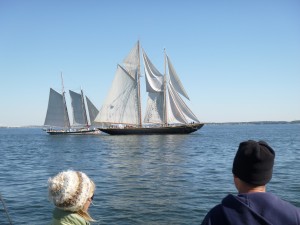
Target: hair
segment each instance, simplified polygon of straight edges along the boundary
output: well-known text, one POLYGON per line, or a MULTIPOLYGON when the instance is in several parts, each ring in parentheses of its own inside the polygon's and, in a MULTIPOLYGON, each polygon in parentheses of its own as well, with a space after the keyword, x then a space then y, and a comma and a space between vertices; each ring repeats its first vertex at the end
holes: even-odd
MULTIPOLYGON (((83 210, 84 209, 79 209, 76 213, 82 217, 87 221, 95 221, 89 214, 88 212, 83 210)), ((90 179, 92 186, 91 185, 90 197, 86 200, 89 201, 90 199, 93 195, 95 191, 95 185, 93 181, 91 180, 90 179)))

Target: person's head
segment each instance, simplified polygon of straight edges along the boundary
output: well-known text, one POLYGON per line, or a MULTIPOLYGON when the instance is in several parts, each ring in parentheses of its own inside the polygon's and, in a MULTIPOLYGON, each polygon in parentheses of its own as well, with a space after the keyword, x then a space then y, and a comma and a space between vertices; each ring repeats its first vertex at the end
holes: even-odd
POLYGON ((235 156, 233 163, 232 171, 233 175, 246 184, 252 187, 264 186, 270 181, 272 177, 273 169, 275 154, 274 150, 264 141, 257 141, 259 142, 251 140, 247 141, 241 142, 235 156))
POLYGON ((92 219, 87 212, 89 206, 92 200, 94 194, 95 188, 95 184, 85 173, 77 171, 70 170, 64 171, 59 173, 55 176, 53 178, 49 178, 48 183, 48 187, 49 197, 50 201, 52 201, 56 207, 61 209, 67 211, 75 212, 81 215, 87 220, 92 220, 92 219))

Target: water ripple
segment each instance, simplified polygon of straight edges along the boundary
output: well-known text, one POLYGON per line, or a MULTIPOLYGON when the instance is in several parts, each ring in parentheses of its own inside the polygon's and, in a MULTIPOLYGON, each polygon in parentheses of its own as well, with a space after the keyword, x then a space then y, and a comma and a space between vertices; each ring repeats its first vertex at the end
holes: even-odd
MULTIPOLYGON (((244 140, 252 139, 269 141, 276 151, 276 159, 273 178, 268 186, 268 190, 300 207, 300 201, 298 197, 300 189, 300 179, 298 175, 300 168, 299 162, 300 156, 300 125, 206 125, 200 131, 190 135, 116 136, 103 135, 97 136, 49 136, 38 129, 0 129, 0 150, 2 157, 0 168, 0 189, 14 224, 41 224, 41 221, 50 221, 53 207, 48 201, 47 192, 47 179, 62 170, 71 169, 84 171, 94 180, 97 186, 94 203, 90 210, 92 216, 98 220, 98 224, 199 224, 208 210, 229 193, 236 193, 231 172, 232 160, 239 143, 244 140)), ((5 216, 0 216, 0 224, 7 224, 5 216)), ((4 215, 3 209, 0 213, 4 215)))

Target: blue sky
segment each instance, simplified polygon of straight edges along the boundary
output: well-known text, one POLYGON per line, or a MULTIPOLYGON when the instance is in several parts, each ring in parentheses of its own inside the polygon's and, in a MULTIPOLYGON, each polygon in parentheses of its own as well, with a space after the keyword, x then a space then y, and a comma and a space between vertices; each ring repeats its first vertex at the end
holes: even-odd
POLYGON ((0 0, 0 69, 1 95, 0 126, 43 125, 48 103, 49 87, 61 90, 60 72, 64 75, 65 90, 80 91, 80 86, 99 109, 108 91, 116 70, 116 65, 121 62, 138 39, 149 57, 159 70, 163 72, 163 48, 165 48, 191 100, 188 104, 202 122, 225 122, 275 120, 283 120, 288 121, 300 119, 300 0, 281 1, 277 0, 229 1, 121 1, 95 1, 53 0, 49 1, 35 0, 0 0))

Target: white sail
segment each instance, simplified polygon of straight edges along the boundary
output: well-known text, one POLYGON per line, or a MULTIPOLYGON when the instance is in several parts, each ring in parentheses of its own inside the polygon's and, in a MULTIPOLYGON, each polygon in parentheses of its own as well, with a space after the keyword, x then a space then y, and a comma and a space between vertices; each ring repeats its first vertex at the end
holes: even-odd
POLYGON ((44 125, 54 126, 61 127, 68 127, 69 125, 68 117, 65 112, 66 112, 66 107, 63 95, 50 88, 50 92, 48 106, 47 112, 45 120, 44 125))
POLYGON ((147 105, 144 119, 144 123, 155 123, 162 124, 163 122, 163 113, 164 101, 164 97, 163 92, 155 93, 151 93, 151 91, 148 95, 147 105))
POLYGON ((95 122, 105 123, 120 124, 138 124, 138 117, 137 94, 137 85, 136 81, 122 66, 118 65, 116 73, 110 90, 100 111, 95 120, 95 122))
POLYGON ((176 91, 172 84, 170 83, 169 82, 168 91, 167 105, 168 109, 168 123, 181 123, 185 124, 194 122, 198 122, 199 124, 199 120, 197 118, 185 103, 176 91))
POLYGON ((180 94, 188 99, 189 98, 169 58, 166 55, 168 64, 169 78, 167 82, 167 86, 165 89, 163 84, 164 80, 164 76, 158 71, 149 59, 145 52, 143 51, 144 66, 146 77, 146 84, 148 95, 147 106, 144 121, 146 123, 164 123, 164 115, 166 111, 166 123, 171 124, 178 123, 185 124, 193 122, 200 122, 197 118, 184 102, 179 95, 180 94), (164 105, 164 90, 166 90, 166 102, 164 105))
POLYGON ((144 51, 143 50, 143 55, 144 67, 146 78, 146 90, 148 93, 148 97, 145 115, 144 119, 144 123, 158 123, 162 124, 163 123, 164 101, 164 78, 163 76, 156 68, 152 63, 144 51))
POLYGON ((164 89, 163 84, 164 80, 164 76, 158 71, 149 59, 145 52, 143 50, 144 68, 146 76, 146 91, 155 93, 158 92, 163 92, 164 89))
POLYGON ((123 124, 140 125, 140 111, 139 88, 139 82, 140 74, 139 70, 140 65, 139 46, 139 42, 133 47, 133 48, 128 55, 123 61, 123 66, 118 65, 116 73, 110 90, 97 116, 94 121, 98 123, 123 124))
POLYGON ((71 103, 73 111, 73 125, 87 125, 87 119, 86 115, 85 106, 83 100, 82 95, 73 91, 69 90, 70 95, 71 99, 71 103))
POLYGON ((170 81, 176 91, 185 97, 189 100, 189 98, 179 78, 170 60, 168 56, 166 56, 167 58, 169 73, 170 81))
POLYGON ((94 125, 94 121, 99 112, 97 108, 95 106, 90 100, 87 96, 86 98, 87 106, 89 114, 90 124, 93 125, 94 125))
POLYGON ((137 42, 135 46, 132 49, 125 59, 123 61, 123 66, 128 73, 129 74, 133 77, 132 78, 136 80, 138 75, 139 75, 138 72, 140 63, 139 48, 139 42, 137 42))

